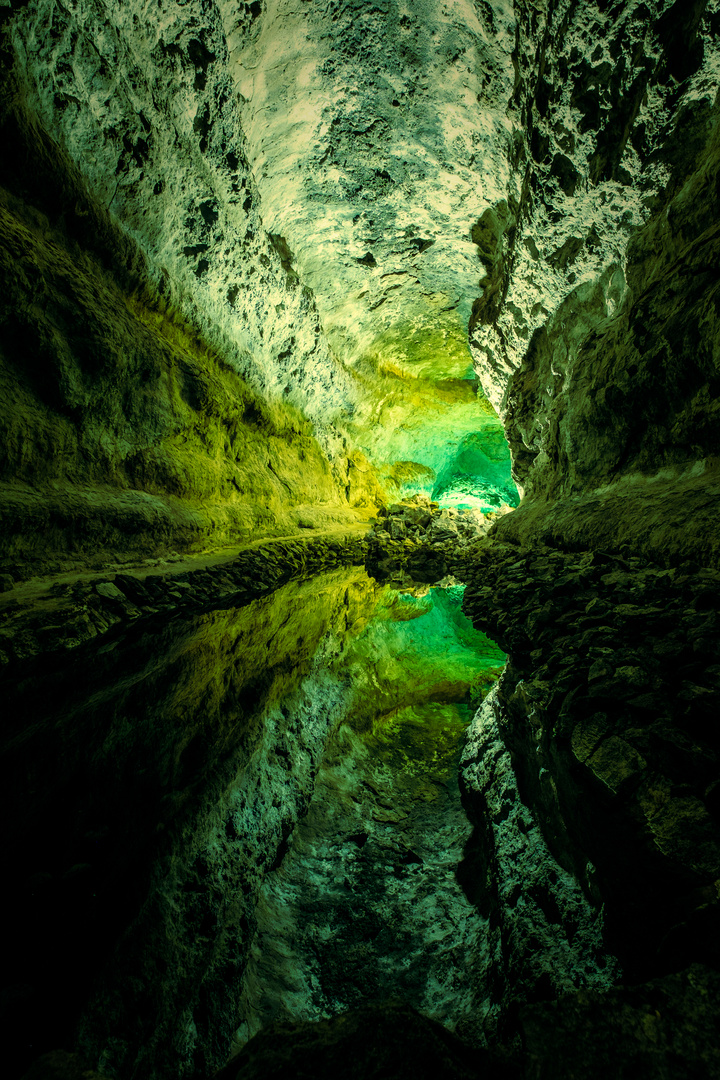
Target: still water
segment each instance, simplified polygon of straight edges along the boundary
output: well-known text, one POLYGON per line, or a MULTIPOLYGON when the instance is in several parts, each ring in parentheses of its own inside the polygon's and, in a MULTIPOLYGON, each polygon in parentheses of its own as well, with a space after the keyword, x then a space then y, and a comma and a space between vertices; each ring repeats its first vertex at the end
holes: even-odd
POLYGON ((124 637, 80 649, 54 664, 29 665, 5 694, 13 719, 4 755, 6 813, 20 823, 5 851, 19 881, 14 916, 19 935, 11 960, 18 1030, 34 1051, 70 1044, 78 1019, 81 1045, 110 1075, 178 1075, 189 1068, 212 1069, 271 1018, 316 1019, 379 996, 400 998, 456 1028, 475 1023, 482 990, 475 981, 485 926, 457 883, 455 872, 472 829, 462 807, 456 770, 467 724, 504 662, 504 655, 462 616, 460 587, 401 592, 370 579, 360 568, 345 568, 284 587, 243 607, 139 621, 124 637), (38 1033, 36 1016, 49 1018, 38 1033))

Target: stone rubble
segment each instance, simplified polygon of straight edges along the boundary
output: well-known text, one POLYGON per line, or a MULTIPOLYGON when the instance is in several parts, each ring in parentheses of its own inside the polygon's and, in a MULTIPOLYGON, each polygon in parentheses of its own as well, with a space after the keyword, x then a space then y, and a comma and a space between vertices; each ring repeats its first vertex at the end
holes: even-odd
POLYGON ((388 578, 403 584, 415 582, 436 583, 442 579, 469 555, 474 542, 486 535, 494 523, 512 508, 504 506, 498 511, 485 514, 476 509, 442 507, 421 493, 409 499, 381 509, 376 520, 367 536, 370 546, 368 565, 372 572, 382 580, 388 578))
POLYGON ((67 650, 140 618, 187 610, 202 610, 209 604, 245 602, 293 579, 339 565, 365 565, 375 577, 407 586, 436 583, 447 576, 470 554, 473 543, 483 536, 506 509, 485 515, 477 510, 442 508, 422 495, 380 509, 377 519, 365 537, 350 534, 331 537, 303 533, 293 538, 272 539, 245 550, 226 563, 178 573, 169 568, 168 573, 124 571, 105 578, 80 577, 74 582, 58 581, 50 587, 51 602, 27 606, 10 595, 18 584, 13 573, 2 574, 5 595, 0 605, 0 665, 43 652, 67 650))
POLYGON ((27 607, 10 597, 3 601, 0 628, 0 667, 41 653, 71 650, 111 630, 119 629, 140 619, 156 616, 165 620, 176 613, 198 612, 246 603, 291 580, 308 576, 339 565, 363 565, 369 545, 359 536, 337 534, 331 537, 321 535, 271 540, 243 551, 226 563, 178 573, 149 573, 142 577, 132 572, 118 573, 105 580, 80 579, 73 583, 58 582, 51 587, 52 602, 27 607))

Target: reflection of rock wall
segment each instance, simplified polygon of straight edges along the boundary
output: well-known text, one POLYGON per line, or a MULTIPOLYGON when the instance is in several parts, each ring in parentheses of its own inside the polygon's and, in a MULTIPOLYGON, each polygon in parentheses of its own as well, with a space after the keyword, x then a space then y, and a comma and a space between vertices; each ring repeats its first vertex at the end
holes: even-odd
POLYGON ((258 929, 244 983, 239 1044, 275 1018, 310 1019, 338 1013, 365 1000, 400 998, 478 1043, 492 1026, 490 994, 495 943, 486 921, 470 904, 454 876, 471 828, 462 806, 458 786, 458 760, 471 711, 465 701, 480 673, 493 680, 503 655, 460 613, 460 590, 425 589, 417 596, 388 589, 378 593, 372 620, 348 644, 343 670, 351 682, 352 708, 328 742, 307 814, 289 837, 286 856, 264 882, 258 906, 258 929))
MULTIPOLYGON (((452 878, 470 828, 459 801, 456 765, 469 707, 463 705, 480 668, 492 678, 503 655, 461 615, 458 592, 402 596, 351 567, 287 585, 243 605, 232 576, 248 591, 277 574, 277 560, 270 546, 246 553, 243 565, 207 569, 163 581, 167 602, 160 612, 125 612, 101 638, 55 654, 34 650, 13 659, 3 685, 9 722, 3 744, 3 856, 16 868, 17 886, 12 916, 19 933, 6 963, 11 984, 27 987, 15 1000, 13 1023, 25 1033, 39 1011, 53 1015, 41 1036, 48 1048, 65 1045, 82 1010, 80 1046, 102 1073, 173 1076, 212 1071, 224 1062, 240 1016, 270 1016, 288 1004, 276 991, 286 969, 273 961, 266 976, 244 975, 251 944, 254 958, 278 927, 264 925, 267 896, 256 915, 258 894, 268 873, 276 883, 287 858, 302 910, 318 908, 320 920, 307 931, 324 942, 325 1003, 306 994, 287 1007, 309 1016, 355 1001, 352 979, 342 992, 345 948, 372 920, 355 925, 355 905, 344 906, 342 888, 334 899, 347 934, 336 934, 329 914, 335 879, 322 885, 324 869, 365 851, 355 866, 358 910, 373 907, 378 925, 391 913, 399 921, 395 946, 386 933, 371 955, 356 949, 357 994, 378 963, 414 1001, 452 1023, 484 1006, 485 928, 452 878), (444 943, 426 963, 423 930, 434 922, 436 886, 448 894, 444 943), (467 971, 474 988, 453 1005, 454 969, 467 971), (325 844, 326 856, 310 850, 307 866, 292 853, 314 842, 325 844), (220 610, 202 593, 213 586, 226 596, 220 610), (416 975, 408 978, 405 944, 412 941, 416 975), (470 919, 465 937, 458 938, 453 914, 470 919), (387 876, 388 910, 383 912, 379 885, 387 876), (359 832, 374 830, 373 837, 360 846, 359 832), (412 910, 423 897, 424 920, 412 910), (432 971, 444 984, 433 990, 432 971)), ((298 955, 297 980, 313 983, 313 960, 298 955)), ((310 559, 314 553, 288 541, 286 558, 310 559)), ((315 558, 326 559, 328 544, 317 540, 315 558)), ((160 579, 142 585, 151 600, 160 579)), ((132 580, 118 579, 129 594, 132 580)))
POLYGON ((47 1048, 66 1045, 93 983, 100 979, 82 1026, 82 1045, 93 1059, 125 1074, 133 1069, 175 1076, 205 1061, 209 1070, 221 1064, 234 1028, 237 1004, 233 988, 243 968, 254 925, 254 896, 279 847, 307 805, 327 734, 348 711, 348 683, 338 672, 348 635, 363 628, 375 604, 374 586, 360 570, 348 570, 292 585, 243 607, 145 622, 107 644, 84 646, 51 662, 45 657, 15 667, 16 678, 4 680, 4 698, 13 723, 3 743, 4 807, 3 854, 16 869, 15 942, 5 958, 10 983, 27 988, 16 1000, 14 1021, 23 1036, 37 1045, 36 1015, 48 1017, 41 1038, 47 1048))
POLYGON ((506 674, 499 693, 494 687, 474 719, 463 752, 461 779, 465 805, 477 828, 466 848, 466 859, 459 874, 470 898, 497 929, 497 952, 492 966, 501 974, 495 984, 497 1018, 507 1034, 507 1011, 510 1005, 558 996, 574 989, 606 988, 613 985, 621 971, 604 943, 604 914, 596 896, 584 891, 574 874, 557 861, 557 854, 551 852, 531 809, 521 798, 516 772, 503 728, 506 674))
POLYGON ((461 804, 457 781, 457 761, 467 725, 467 706, 433 704, 401 709, 377 721, 372 731, 359 734, 346 722, 328 745, 308 813, 293 834, 282 866, 267 877, 258 905, 258 930, 246 977, 239 1045, 274 1019, 317 1020, 371 1000, 396 999, 409 1003, 477 1045, 492 1026, 489 984, 492 977, 495 941, 486 921, 466 898, 454 875, 471 828, 461 804))

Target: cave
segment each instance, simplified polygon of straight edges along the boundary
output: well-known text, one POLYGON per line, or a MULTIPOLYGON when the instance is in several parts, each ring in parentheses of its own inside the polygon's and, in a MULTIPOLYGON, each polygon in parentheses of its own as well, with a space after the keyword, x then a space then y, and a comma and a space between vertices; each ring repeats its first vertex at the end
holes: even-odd
POLYGON ((30 1080, 290 1080, 314 1077, 527 1080, 720 1078, 720 139, 720 9, 717 0, 99 0, 4 0, 0 5, 0 669, 5 926, 2 1010, 5 1075, 30 1080))

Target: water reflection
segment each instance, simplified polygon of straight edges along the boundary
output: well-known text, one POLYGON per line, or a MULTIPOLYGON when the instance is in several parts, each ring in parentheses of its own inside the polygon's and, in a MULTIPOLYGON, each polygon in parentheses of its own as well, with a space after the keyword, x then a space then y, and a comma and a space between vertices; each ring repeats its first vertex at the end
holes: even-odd
POLYGON ((242 608, 145 622, 101 648, 87 646, 54 665, 25 665, 21 677, 4 687, 12 726, 4 753, 5 851, 16 871, 18 945, 10 959, 17 1024, 36 1052, 64 1044, 80 1011, 82 1046, 108 1075, 170 1075, 222 1065, 241 1015, 246 1033, 271 1014, 323 1015, 376 991, 377 972, 397 970, 396 989, 417 1004, 445 1009, 465 938, 452 932, 454 901, 438 900, 469 830, 457 798, 456 763, 471 700, 490 682, 504 658, 460 613, 458 591, 429 590, 410 596, 379 585, 358 568, 346 568, 287 586, 242 608), (269 974, 268 930, 274 904, 298 949, 286 958, 302 989, 274 992, 282 973, 269 974), (418 924, 404 925, 406 911, 424 906, 428 926, 443 903, 449 910, 435 968, 418 959, 428 948, 418 924), (366 919, 358 922, 341 896, 358 898, 366 919), (384 922, 363 960, 365 928, 384 922), (344 971, 340 956, 353 954, 352 973, 344 971), (36 1015, 49 1016, 39 1042, 36 1015), (298 923, 298 910, 320 913, 298 923), (297 853, 314 849, 307 866, 297 853), (418 882, 412 895, 401 883, 418 882))

